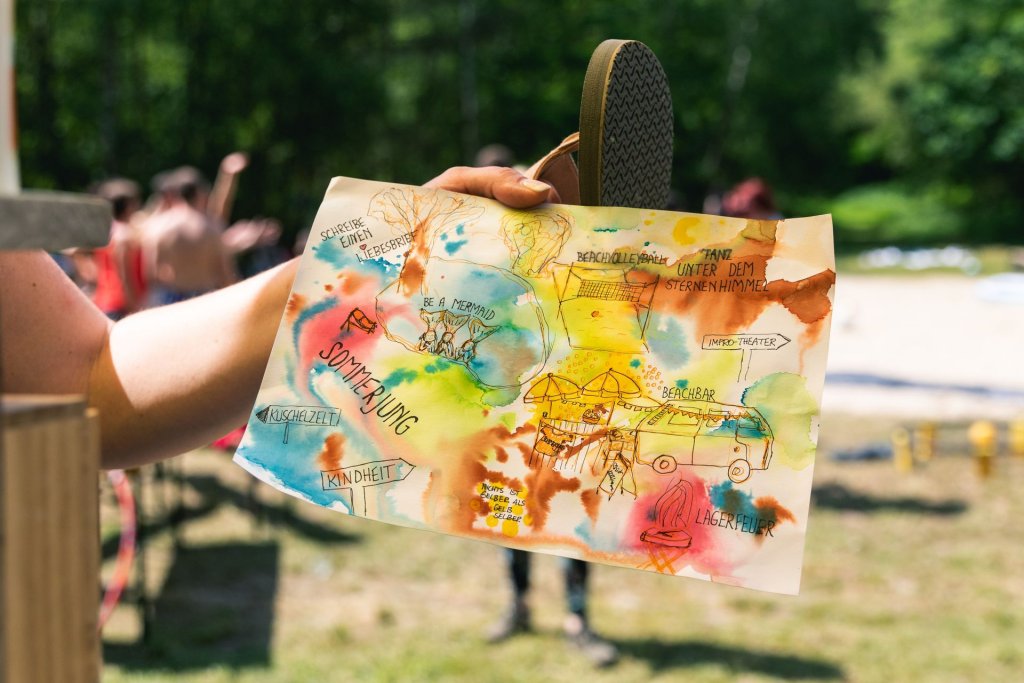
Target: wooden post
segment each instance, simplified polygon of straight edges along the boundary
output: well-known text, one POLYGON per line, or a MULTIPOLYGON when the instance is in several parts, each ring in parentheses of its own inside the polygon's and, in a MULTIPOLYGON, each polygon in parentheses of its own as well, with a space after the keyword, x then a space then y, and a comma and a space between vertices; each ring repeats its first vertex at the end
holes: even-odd
POLYGON ((1020 415, 1009 423, 1008 438, 1011 451, 1015 457, 1024 457, 1024 415, 1020 415))
POLYGON ((997 431, 995 426, 992 422, 983 420, 972 423, 968 430, 968 438, 971 444, 978 475, 983 479, 990 477, 993 470, 993 462, 996 452, 997 431))
POLYGON ((100 675, 100 647, 97 629, 99 566, 98 506, 99 438, 97 418, 80 397, 0 396, 0 570, 0 683, 96 683, 100 675))
POLYGON ((891 437, 892 443, 894 463, 898 471, 905 473, 912 471, 913 467, 913 458, 910 443, 910 432, 905 428, 900 427, 894 430, 891 437))
POLYGON ((914 460, 919 463, 928 463, 934 456, 936 427, 934 423, 929 422, 925 422, 918 425, 914 430, 913 447, 914 460))

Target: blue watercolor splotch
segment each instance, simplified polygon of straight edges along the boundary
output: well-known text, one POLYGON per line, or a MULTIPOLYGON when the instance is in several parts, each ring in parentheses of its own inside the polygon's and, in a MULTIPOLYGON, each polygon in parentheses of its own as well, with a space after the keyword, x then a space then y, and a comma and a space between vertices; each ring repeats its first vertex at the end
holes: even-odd
POLYGON ((413 370, 405 368, 399 368, 381 380, 381 384, 389 388, 398 386, 405 382, 410 382, 418 377, 418 373, 413 370))
POLYGON ((355 268, 362 272, 369 272, 381 277, 392 276, 400 271, 401 265, 393 264, 381 258, 369 259, 360 259, 353 252, 343 249, 337 240, 331 239, 316 245, 312 248, 315 258, 330 265, 334 269, 338 271, 355 268))
POLYGON ((725 481, 711 487, 709 491, 709 497, 712 504, 718 509, 736 515, 744 514, 752 517, 756 516, 757 511, 752 494, 734 489, 732 481, 725 481))
POLYGON ((468 243, 468 240, 462 240, 458 241, 452 241, 445 244, 445 250, 448 255, 453 255, 457 253, 464 245, 468 243))
POLYGON ((649 346, 661 365, 671 367, 679 367, 684 365, 689 361, 690 355, 684 342, 685 337, 683 328, 675 319, 669 318, 664 326, 665 330, 659 330, 660 325, 648 325, 646 339, 649 346))

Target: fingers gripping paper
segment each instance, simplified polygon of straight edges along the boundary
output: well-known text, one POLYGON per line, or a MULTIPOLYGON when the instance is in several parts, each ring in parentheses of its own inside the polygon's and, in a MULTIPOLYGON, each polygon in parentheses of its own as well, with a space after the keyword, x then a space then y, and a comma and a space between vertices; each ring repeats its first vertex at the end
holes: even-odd
POLYGON ((307 501, 353 515, 587 560, 786 593, 798 591, 835 278, 830 217, 763 222, 660 211, 551 205, 522 212, 493 201, 448 192, 340 178, 333 180, 315 222, 237 462, 264 481, 307 501))

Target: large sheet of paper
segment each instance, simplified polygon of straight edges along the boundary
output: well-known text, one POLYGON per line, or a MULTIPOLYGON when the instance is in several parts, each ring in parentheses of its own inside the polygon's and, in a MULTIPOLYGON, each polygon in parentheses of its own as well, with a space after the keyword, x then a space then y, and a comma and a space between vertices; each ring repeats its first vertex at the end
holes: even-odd
POLYGON ((522 212, 476 197, 408 186, 339 178, 332 181, 314 224, 237 462, 259 478, 302 499, 348 514, 586 560, 792 594, 799 586, 835 278, 830 217, 759 221, 661 211, 552 205, 522 212))

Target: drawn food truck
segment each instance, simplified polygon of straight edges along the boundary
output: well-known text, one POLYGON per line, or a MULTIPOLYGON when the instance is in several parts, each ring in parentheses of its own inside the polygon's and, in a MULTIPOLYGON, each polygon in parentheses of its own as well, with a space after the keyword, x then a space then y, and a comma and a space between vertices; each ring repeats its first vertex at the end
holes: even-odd
POLYGON ((657 473, 670 474, 680 465, 694 465, 727 467, 729 479, 738 484, 748 479, 752 470, 765 470, 768 466, 772 457, 773 435, 769 424, 755 408, 700 401, 673 400, 666 402, 644 417, 634 429, 635 441, 632 454, 636 462, 651 466, 657 473))

